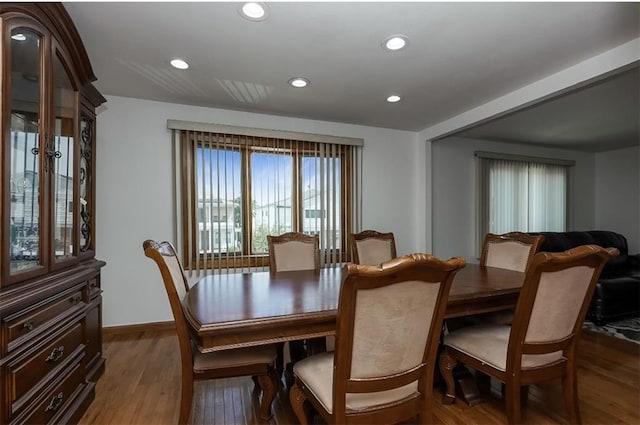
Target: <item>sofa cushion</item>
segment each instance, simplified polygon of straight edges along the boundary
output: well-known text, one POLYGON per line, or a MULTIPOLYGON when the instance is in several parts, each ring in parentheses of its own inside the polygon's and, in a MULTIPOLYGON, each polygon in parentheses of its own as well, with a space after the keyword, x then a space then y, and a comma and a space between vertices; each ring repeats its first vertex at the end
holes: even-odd
POLYGON ((541 245, 539 251, 555 252, 562 252, 578 246, 592 244, 598 245, 604 248, 613 247, 618 249, 620 253, 619 256, 610 259, 606 264, 602 274, 603 277, 614 277, 618 275, 618 268, 627 266, 628 258, 628 246, 626 238, 622 235, 615 232, 609 231, 595 230, 591 231, 548 232, 539 232, 546 238, 541 245))
POLYGON ((632 302, 640 299, 640 281, 637 277, 629 276, 623 276, 621 277, 600 279, 596 286, 594 296, 603 299, 613 299, 628 300, 632 302))

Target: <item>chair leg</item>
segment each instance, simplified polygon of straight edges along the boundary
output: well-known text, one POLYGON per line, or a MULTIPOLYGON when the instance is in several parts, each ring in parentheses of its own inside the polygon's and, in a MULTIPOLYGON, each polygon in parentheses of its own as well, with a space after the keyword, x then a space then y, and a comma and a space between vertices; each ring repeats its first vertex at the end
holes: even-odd
POLYGON ((433 392, 430 386, 428 386, 429 388, 423 396, 425 397, 424 403, 422 403, 422 408, 418 416, 418 424, 422 425, 433 424, 433 402, 434 404, 433 397, 433 392))
POLYGON ((506 388, 505 393, 505 405, 506 407, 508 424, 519 424, 521 421, 521 394, 520 392, 521 388, 519 383, 511 381, 505 383, 506 388))
POLYGON ((453 374, 453 370, 457 363, 457 361, 450 356, 445 350, 439 357, 439 366, 440 372, 446 384, 446 389, 442 401, 443 404, 452 404, 455 400, 455 388, 453 374))
POLYGON ((299 387, 299 385, 296 381, 290 389, 290 394, 289 394, 291 406, 298 420, 301 425, 308 425, 308 419, 304 405, 305 400, 306 402, 306 397, 303 391, 299 387))
POLYGON ((266 374, 256 376, 263 394, 260 406, 260 419, 267 421, 272 417, 271 406, 272 402, 275 397, 277 389, 277 378, 274 371, 270 371, 266 374))
POLYGON ((565 405, 569 415, 569 419, 571 423, 578 424, 582 423, 579 408, 577 381, 577 373, 575 367, 569 369, 562 379, 562 383, 564 396, 565 405))
POLYGON ((181 396, 179 419, 178 423, 181 425, 185 425, 188 424, 191 411, 193 395, 193 377, 191 367, 187 370, 183 370, 182 373, 181 396))
POLYGON ((282 377, 284 372, 284 342, 281 342, 276 344, 277 357, 276 358, 276 371, 279 377, 282 377))
MULTIPOLYGON (((523 406, 527 406, 528 404, 529 388, 531 388, 527 385, 525 386, 521 386, 520 389, 520 393, 521 405, 523 406)), ((507 397, 506 396, 506 384, 502 382, 501 387, 501 393, 503 398, 507 397)))

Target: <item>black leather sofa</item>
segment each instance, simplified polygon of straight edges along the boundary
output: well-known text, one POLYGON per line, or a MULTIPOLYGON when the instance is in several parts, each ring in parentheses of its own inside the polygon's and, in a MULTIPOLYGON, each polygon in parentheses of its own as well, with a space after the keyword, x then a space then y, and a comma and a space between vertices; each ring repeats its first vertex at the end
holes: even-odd
POLYGON ((544 235, 545 239, 538 251, 561 252, 582 245, 593 244, 605 247, 615 247, 620 251, 620 255, 611 259, 605 266, 598 282, 586 317, 600 326, 611 321, 640 316, 640 254, 629 255, 627 240, 623 235, 609 231, 571 231, 569 232, 544 232, 534 233, 544 235))

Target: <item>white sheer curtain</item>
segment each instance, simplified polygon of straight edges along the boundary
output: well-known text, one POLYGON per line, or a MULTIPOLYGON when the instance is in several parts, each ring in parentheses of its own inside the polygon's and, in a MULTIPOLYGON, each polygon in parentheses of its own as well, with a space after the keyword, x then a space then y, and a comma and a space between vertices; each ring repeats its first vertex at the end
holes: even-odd
POLYGON ((536 158, 520 157, 509 159, 507 155, 480 153, 476 153, 479 173, 478 195, 478 241, 481 241, 486 233, 500 234, 515 231, 529 232, 552 231, 565 231, 567 224, 567 208, 569 167, 574 163, 569 161, 541 159, 537 163, 536 158))

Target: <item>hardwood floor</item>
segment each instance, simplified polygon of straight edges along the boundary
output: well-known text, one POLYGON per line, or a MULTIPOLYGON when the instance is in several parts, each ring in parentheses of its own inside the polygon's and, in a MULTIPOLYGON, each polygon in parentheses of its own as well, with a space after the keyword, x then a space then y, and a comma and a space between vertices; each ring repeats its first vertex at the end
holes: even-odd
MULTIPOLYGON (((180 387, 179 352, 177 338, 173 331, 159 330, 111 334, 105 332, 104 351, 107 360, 106 371, 96 386, 96 398, 81 420, 79 424, 150 425, 175 424, 177 420, 180 387)), ((617 340, 585 331, 581 343, 579 357, 579 392, 583 424, 640 424, 640 345, 617 340)), ((263 424, 257 417, 257 395, 253 390, 253 383, 250 378, 234 378, 196 383, 191 421, 195 424, 263 424)), ((434 411, 434 424, 503 424, 507 421, 497 385, 493 385, 491 396, 483 403, 470 407, 457 402, 449 407, 440 403, 441 393, 439 389, 435 390, 434 411)), ((531 386, 527 407, 523 409, 523 424, 568 424, 559 382, 552 381, 543 385, 531 386)), ((274 425, 298 423, 289 406, 286 391, 280 391, 273 404, 274 418, 269 422, 274 425)))

